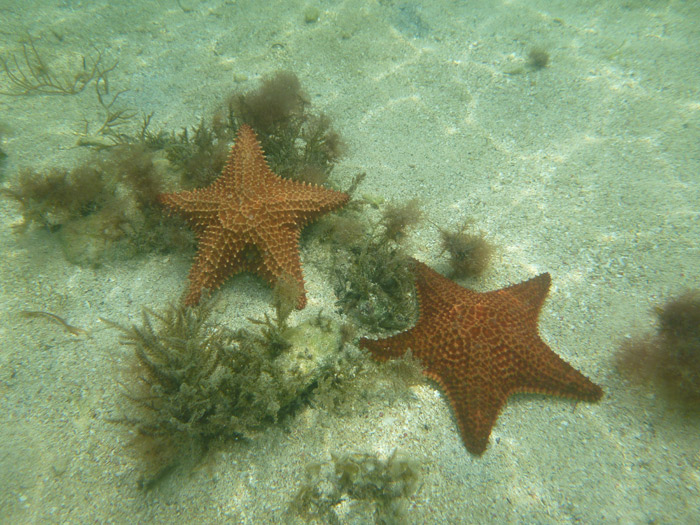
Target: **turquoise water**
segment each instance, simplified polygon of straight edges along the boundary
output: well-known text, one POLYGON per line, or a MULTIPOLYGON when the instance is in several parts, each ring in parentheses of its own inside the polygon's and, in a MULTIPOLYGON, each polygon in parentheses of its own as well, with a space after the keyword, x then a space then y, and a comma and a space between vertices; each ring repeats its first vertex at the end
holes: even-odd
MULTIPOLYGON (((439 228, 457 228, 467 220, 496 247, 490 266, 482 276, 457 280, 461 285, 481 291, 498 289, 549 271, 553 283, 538 322, 542 339, 559 355, 604 388, 605 398, 594 404, 538 395, 513 395, 500 413, 483 457, 466 451, 447 399, 432 382, 413 380, 408 387, 391 369, 378 370, 349 343, 344 394, 334 406, 312 396, 278 421, 268 423, 242 439, 217 439, 204 455, 181 450, 175 467, 152 483, 133 427, 121 423, 132 407, 124 394, 135 360, 133 348, 120 344, 120 334, 100 319, 139 325, 143 307, 159 311, 181 298, 195 253, 191 241, 135 251, 95 236, 94 209, 87 205, 69 228, 59 212, 21 228, 24 210, 13 197, 0 199, 0 415, 0 521, 9 523, 158 522, 305 523, 289 505, 310 482, 325 499, 319 522, 372 523, 380 515, 408 523, 694 523, 699 519, 700 445, 697 419, 650 387, 631 383, 616 371, 615 355, 622 341, 655 331, 654 307, 683 291, 698 287, 700 222, 700 45, 698 4, 678 1, 578 2, 327 1, 17 2, 1 1, 0 53, 9 70, 0 72, 0 179, 5 189, 15 189, 23 171, 70 170, 109 152, 115 133, 138 137, 144 116, 152 114, 149 129, 176 133, 210 120, 231 94, 251 91, 276 70, 296 73, 311 111, 328 115, 347 148, 330 175, 335 188, 348 188, 356 174, 367 173, 355 195, 359 215, 377 221, 384 205, 419 198, 424 217, 400 243, 406 252, 446 275, 450 265, 441 250, 439 228), (334 487, 338 457, 389 470, 405 459, 419 481, 383 500, 358 488, 334 487), (101 133, 112 115, 123 117, 111 134, 101 133), (47 316, 26 316, 35 310, 56 314, 74 330, 47 316), (533 49, 547 53, 546 65, 532 60, 533 49)), ((297 327, 324 314, 335 326, 353 319, 341 312, 331 262, 333 249, 318 227, 305 230, 300 249, 309 305, 290 315, 289 324, 297 327)), ((272 311, 270 287, 256 276, 230 278, 217 292, 212 322, 235 329, 272 311)), ((126 203, 125 186, 111 181, 90 202, 126 203)), ((180 179, 172 163, 161 154, 153 160, 173 186, 180 179)), ((131 225, 145 220, 138 210, 125 206, 131 225)))

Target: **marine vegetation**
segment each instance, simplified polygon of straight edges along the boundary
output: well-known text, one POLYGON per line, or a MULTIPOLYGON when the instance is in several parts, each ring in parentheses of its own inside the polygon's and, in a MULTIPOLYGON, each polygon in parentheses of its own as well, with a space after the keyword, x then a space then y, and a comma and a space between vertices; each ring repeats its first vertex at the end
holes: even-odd
POLYGON ((71 171, 56 168, 38 172, 29 169, 21 170, 13 185, 2 189, 3 194, 14 199, 20 204, 23 222, 15 227, 24 232, 32 223, 55 232, 64 223, 78 217, 88 215, 93 211, 103 206, 106 198, 106 183, 103 179, 103 174, 92 167, 84 166, 71 171))
POLYGON ((193 245, 193 238, 187 231, 179 227, 179 221, 164 216, 156 202, 156 196, 170 175, 167 161, 141 144, 125 144, 96 152, 82 164, 72 169, 55 168, 39 171, 27 168, 21 171, 0 193, 16 201, 20 206, 22 222, 15 227, 18 232, 27 232, 30 226, 43 228, 56 234, 66 259, 76 264, 94 266, 101 264, 107 258, 129 257, 139 253, 154 251, 168 251, 172 246, 187 247, 193 245))
MULTIPOLYGON (((18 202, 23 221, 15 229, 20 232, 29 232, 29 226, 36 226, 57 234, 59 242, 67 259, 75 264, 97 266, 109 259, 130 257, 140 253, 193 247, 195 240, 179 219, 168 217, 156 202, 156 196, 168 187, 194 188, 209 184, 220 174, 237 129, 245 120, 256 124, 266 131, 260 137, 273 170, 284 176, 320 183, 325 182, 342 150, 340 138, 331 128, 329 120, 324 116, 311 114, 295 74, 288 72, 279 72, 265 78, 259 88, 247 93, 231 95, 226 106, 216 113, 208 125, 203 119, 196 127, 176 133, 150 130, 152 114, 144 116, 139 129, 131 133, 136 112, 120 106, 116 101, 122 92, 110 89, 107 75, 115 66, 101 67, 100 54, 95 60, 96 76, 91 78, 104 116, 98 131, 90 132, 87 125, 77 144, 97 150, 75 168, 23 169, 0 192, 18 202)), ((28 64, 43 63, 34 43, 31 39, 25 46, 23 55, 28 64)), ((46 83, 66 87, 60 77, 51 76, 44 79, 46 83)))
POLYGON ((28 34, 20 43, 21 50, 8 56, 0 56, 0 67, 6 76, 9 87, 0 91, 0 95, 17 96, 37 94, 60 95, 74 95, 84 90, 87 85, 104 77, 117 66, 117 61, 105 65, 102 51, 96 50, 91 53, 85 53, 75 56, 74 64, 67 64, 57 67, 53 60, 37 47, 37 40, 28 34))
POLYGON ((506 74, 513 75, 517 75, 536 72, 546 68, 550 63, 550 54, 544 47, 538 46, 534 46, 528 51, 526 60, 520 60, 509 67, 504 71, 506 74))
POLYGON ((82 328, 70 324, 63 318, 51 312, 45 311, 23 310, 19 312, 20 316, 29 319, 44 319, 60 326, 68 333, 76 337, 84 335, 89 335, 88 331, 82 328))
POLYGON ((188 188, 204 186, 212 182, 220 173, 225 163, 230 145, 234 139, 241 124, 248 124, 255 130, 272 171, 283 177, 319 184, 325 183, 335 163, 343 154, 344 146, 340 136, 333 129, 329 118, 324 115, 310 113, 310 104, 295 73, 287 71, 278 71, 265 77, 258 88, 244 93, 235 92, 228 97, 226 103, 216 110, 210 122, 202 121, 195 127, 176 133, 159 132, 147 134, 147 143, 165 150, 169 160, 184 171, 183 187, 188 188))
POLYGON ((637 335, 624 342, 619 349, 616 356, 618 370, 636 383, 655 389, 667 399, 681 407, 696 412, 700 401, 700 290, 691 290, 669 300, 662 306, 656 307, 657 325, 656 333, 652 335, 646 334, 637 335))
POLYGON ((387 240, 394 241, 400 241, 407 235, 408 230, 419 224, 423 218, 423 214, 420 208, 420 201, 415 198, 402 203, 394 203, 392 202, 385 204, 381 212, 381 224, 384 228, 383 235, 387 240))
POLYGON ((527 64, 528 68, 535 71, 545 68, 548 64, 550 60, 550 55, 544 48, 540 47, 532 47, 528 53, 528 57, 527 64))
POLYGON ((367 523, 386 524, 405 523, 408 516, 408 500, 418 491, 420 478, 420 463, 395 449, 387 459, 380 459, 377 454, 363 453, 354 453, 339 455, 332 454, 330 462, 307 465, 306 481, 290 505, 290 511, 311 523, 335 524, 346 523, 367 523))
POLYGON ((345 147, 340 135, 332 129, 330 120, 326 115, 309 113, 310 101, 303 91, 296 75, 289 71, 278 71, 264 78, 259 88, 245 94, 233 94, 228 101, 227 108, 229 116, 240 124, 247 123, 258 133, 272 171, 283 177, 319 184, 325 182, 335 163, 344 153, 345 147))
POLYGON ((400 244, 408 227, 414 223, 413 213, 418 213, 416 200, 405 205, 387 204, 381 212, 381 217, 373 222, 352 210, 329 221, 329 236, 335 246, 334 263, 335 290, 339 304, 347 315, 369 332, 393 331, 402 329, 409 325, 415 316, 413 277, 408 265, 408 257, 400 244))
MULTIPOLYGON (((413 199, 403 202, 384 202, 371 196, 363 195, 361 200, 354 200, 347 208, 325 222, 325 234, 334 244, 334 264, 335 290, 339 304, 350 318, 365 330, 373 333, 402 330, 410 325, 416 314, 414 294, 413 277, 403 245, 410 230, 421 222, 424 217, 418 199, 413 199), (376 210, 374 217, 364 209, 359 209, 359 204, 365 204, 376 210)), ((483 233, 471 233, 466 231, 470 223, 466 221, 455 230, 439 228, 443 253, 447 252, 452 270, 452 277, 477 277, 486 270, 494 252, 494 246, 487 241, 483 233)))
POLYGON ((478 277, 487 269, 494 251, 493 245, 486 240, 483 233, 467 233, 465 230, 470 223, 466 222, 456 230, 448 230, 439 228, 442 248, 442 253, 447 252, 449 256, 449 263, 451 267, 451 278, 478 277))
POLYGON ((124 377, 122 384, 131 407, 123 417, 117 420, 135 430, 135 443, 143 454, 146 470, 139 484, 147 490, 175 469, 200 458, 216 443, 229 439, 253 438, 267 426, 292 413, 308 396, 322 378, 334 372, 337 361, 343 358, 341 332, 331 321, 321 317, 294 327, 288 326, 283 315, 291 311, 286 298, 278 301, 277 317, 254 322, 258 328, 248 327, 235 330, 208 321, 214 303, 204 301, 197 307, 171 306, 161 312, 144 311, 141 325, 126 327, 105 321, 122 331, 122 343, 134 348, 135 365, 124 377))

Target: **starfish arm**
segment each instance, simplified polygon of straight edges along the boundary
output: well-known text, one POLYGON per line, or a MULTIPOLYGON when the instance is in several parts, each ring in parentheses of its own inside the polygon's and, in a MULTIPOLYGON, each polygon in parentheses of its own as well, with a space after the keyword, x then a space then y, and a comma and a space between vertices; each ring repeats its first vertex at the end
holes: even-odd
POLYGON ((488 382, 479 377, 471 377, 467 383, 466 379, 447 374, 440 378, 434 377, 450 401, 465 447, 472 453, 478 455, 483 454, 487 447, 491 431, 507 398, 503 392, 493 388, 488 382))
POLYGON ((344 205, 349 200, 349 195, 341 192, 310 184, 296 182, 278 178, 267 204, 267 212, 273 215, 284 218, 287 224, 293 224, 300 228, 311 222, 320 216, 334 209, 344 205))
POLYGON ((236 267, 234 263, 237 259, 242 247, 235 243, 225 232, 221 227, 209 225, 199 242, 197 255, 189 274, 190 285, 185 301, 186 305, 193 305, 199 302, 203 288, 213 290, 221 286, 224 281, 235 272, 236 267), (226 242, 221 242, 222 238, 226 239, 226 242))
POLYGON ((221 184, 224 191, 254 195, 267 188, 269 184, 278 178, 269 168, 260 144, 255 133, 250 126, 243 124, 238 131, 235 142, 231 149, 225 166, 222 172, 221 184))
POLYGON ((411 259, 415 278, 416 292, 419 304, 419 309, 422 315, 425 312, 447 312, 462 294, 469 291, 443 276, 425 264, 415 259, 411 259))
POLYGON ((295 228, 275 227, 260 228, 255 234, 254 244, 259 248, 261 260, 259 265, 255 271, 273 286, 283 275, 290 275, 299 285, 300 293, 296 309, 303 309, 306 304, 306 298, 299 249, 299 230, 295 228))
POLYGON ((574 399, 579 399, 592 402, 600 400, 604 394, 600 386, 594 383, 583 374, 561 358, 555 353, 541 340, 531 345, 530 358, 519 363, 518 371, 514 378, 514 384, 511 388, 511 392, 527 392, 547 394, 574 399))
POLYGON ((383 361, 402 356, 409 348, 418 356, 426 367, 429 353, 423 351, 422 345, 418 341, 442 340, 447 334, 438 332, 446 321, 444 313, 450 310, 452 304, 450 300, 453 295, 453 286, 463 292, 462 288, 439 274, 423 263, 415 259, 411 259, 414 271, 417 297, 419 305, 419 319, 413 328, 392 336, 376 340, 361 338, 359 342, 360 346, 369 350, 376 359, 383 361))
POLYGON ((177 193, 159 194, 158 201, 170 211, 178 214, 184 217, 199 236, 206 230, 206 225, 215 219, 221 204, 215 193, 216 187, 209 187, 209 188, 187 191, 182 191, 177 193))
POLYGON ((549 273, 544 273, 523 282, 518 283, 494 292, 508 297, 509 300, 515 300, 519 301, 525 306, 532 318, 537 319, 549 290, 551 282, 551 277, 549 273))

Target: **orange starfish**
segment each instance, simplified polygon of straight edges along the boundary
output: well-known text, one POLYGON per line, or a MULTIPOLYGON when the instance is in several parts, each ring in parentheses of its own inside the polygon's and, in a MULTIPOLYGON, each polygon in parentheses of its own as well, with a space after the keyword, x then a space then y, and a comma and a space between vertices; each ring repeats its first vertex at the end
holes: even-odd
POLYGON ((369 349, 375 359, 382 361, 400 356, 410 348, 423 365, 427 376, 440 385, 452 404, 465 446, 470 452, 479 455, 485 451, 491 430, 503 405, 511 394, 519 392, 534 392, 593 401, 599 400, 603 394, 602 389, 560 358, 539 337, 537 323, 540 310, 550 286, 550 277, 547 272, 520 284, 485 293, 471 291, 442 276, 421 262, 413 260, 419 309, 419 320, 413 328, 391 337, 378 340, 360 339, 360 346, 369 349))
POLYGON ((172 211, 182 214, 194 230, 198 241, 198 253, 189 275, 190 285, 184 304, 191 305, 199 302, 203 288, 216 289, 231 275, 244 271, 257 273, 272 284, 285 274, 289 275, 299 284, 301 292, 296 307, 300 309, 306 305, 306 299, 298 245, 301 229, 320 215, 345 204, 349 198, 347 194, 313 185, 282 179, 269 169, 259 142, 253 130, 248 125, 241 125, 221 176, 210 186, 199 189, 159 195, 158 200, 172 211))

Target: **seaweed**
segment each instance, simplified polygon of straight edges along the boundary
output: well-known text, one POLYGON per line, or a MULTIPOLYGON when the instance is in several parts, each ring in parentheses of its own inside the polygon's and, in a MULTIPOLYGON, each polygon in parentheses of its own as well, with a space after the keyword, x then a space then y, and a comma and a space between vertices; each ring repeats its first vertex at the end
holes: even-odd
POLYGON ((367 331, 374 333, 404 329, 412 322, 416 312, 414 297, 413 277, 408 264, 408 257, 400 247, 390 245, 375 237, 354 249, 350 249, 343 260, 336 258, 335 273, 335 290, 338 297, 338 303, 347 314, 367 331))
MULTIPOLYGON (((0 147, 0 181, 4 180, 3 179, 4 173, 5 160, 6 162, 7 155, 4 150, 0 147)), ((0 145, 2 142, 2 135, 1 131, 2 127, 0 124, 0 145)))
POLYGON ((350 209, 329 222, 328 234, 335 246, 333 267, 335 292, 338 297, 338 303, 347 315, 366 330, 374 333, 399 330, 409 325, 414 318, 416 311, 414 297, 413 275, 409 267, 409 258, 400 244, 404 237, 406 228, 416 220, 417 202, 411 201, 405 205, 388 205, 378 222, 367 221, 350 209))
POLYGON ((26 231, 29 226, 34 223, 54 231, 62 224, 73 219, 88 215, 103 206, 107 198, 107 182, 102 172, 91 166, 82 166, 71 171, 55 168, 41 172, 25 169, 20 172, 14 184, 0 190, 2 194, 20 203, 23 222, 15 228, 20 231, 26 231))
POLYGON ((298 77, 290 71, 278 71, 265 78, 258 89, 242 94, 235 94, 229 100, 229 105, 238 119, 248 124, 261 134, 270 135, 282 128, 289 125, 293 118, 299 116, 303 113, 306 98, 302 91, 298 77))
POLYGON ((20 43, 22 49, 20 53, 0 58, 0 64, 12 89, 0 91, 0 94, 11 96, 20 96, 36 94, 61 95, 75 95, 84 90, 87 85, 94 81, 98 82, 117 66, 116 61, 108 65, 104 64, 104 53, 96 48, 92 54, 81 54, 81 65, 72 71, 56 71, 50 66, 49 61, 45 54, 36 47, 37 40, 27 33, 25 40, 20 43))
POLYGON ((122 144, 106 150, 99 150, 82 164, 70 170, 54 168, 43 171, 27 169, 21 171, 8 187, 0 189, 0 193, 19 203, 23 221, 15 227, 18 232, 27 232, 30 224, 57 233, 66 258, 73 263, 92 266, 99 265, 108 253, 114 256, 120 254, 129 255, 152 251, 167 251, 173 247, 193 247, 194 241, 188 230, 181 228, 179 220, 164 217, 156 203, 156 198, 171 167, 157 153, 150 150, 143 144, 122 144))
POLYGON ((691 290, 669 300, 662 306, 656 307, 657 323, 656 333, 652 335, 645 334, 632 337, 623 343, 616 354, 617 369, 635 382, 655 389, 671 402, 688 410, 697 411, 700 400, 700 290, 691 290))
POLYGON ((288 508, 291 512, 313 522, 337 524, 342 523, 337 507, 345 501, 343 521, 382 524, 405 523, 408 517, 408 501, 417 491, 419 487, 421 465, 418 461, 395 449, 388 458, 382 459, 376 454, 360 452, 339 455, 331 454, 331 461, 324 463, 313 463, 307 466, 305 481, 288 508))
POLYGON ((207 185, 214 181, 220 174, 225 164, 229 151, 229 144, 234 138, 233 128, 220 129, 220 134, 212 127, 201 120, 199 124, 189 129, 185 128, 178 133, 162 134, 157 135, 157 141, 150 137, 146 143, 152 147, 156 146, 164 150, 167 157, 170 162, 181 169, 184 175, 182 183, 184 188, 195 188, 207 185))
POLYGON ((470 222, 466 222, 455 230, 446 230, 439 227, 442 249, 441 253, 448 252, 452 278, 473 277, 480 276, 488 267, 494 251, 493 245, 487 241, 483 233, 474 234, 465 232, 470 222))
POLYGON ((278 71, 264 78, 258 89, 245 93, 232 95, 229 99, 227 108, 230 120, 236 124, 247 123, 257 132, 271 168, 274 172, 283 177, 317 183, 325 182, 332 169, 335 162, 344 154, 345 146, 339 134, 333 130, 330 119, 323 114, 315 115, 310 113, 308 99, 302 90, 297 75, 288 71, 278 71))
POLYGON ((307 24, 311 24, 315 23, 319 20, 320 12, 317 6, 307 6, 304 11, 304 22, 307 24))
POLYGON ((324 115, 316 115, 309 112, 309 104, 294 73, 286 71, 279 71, 264 78, 258 88, 248 92, 230 94, 226 103, 216 110, 208 123, 203 119, 195 126, 183 129, 179 132, 148 134, 146 140, 150 147, 162 148, 171 162, 185 173, 184 187, 189 188, 205 186, 219 176, 227 159, 230 147, 241 124, 245 123, 255 129, 271 170, 282 177, 318 184, 325 184, 335 163, 344 152, 344 145, 340 137, 332 128, 330 119, 324 115))
POLYGON ((291 344, 285 335, 289 328, 287 320, 296 305, 300 296, 303 292, 303 288, 295 278, 287 273, 285 273, 276 281, 273 291, 275 314, 274 321, 266 313, 263 320, 250 318, 249 321, 260 326, 260 333, 262 337, 257 338, 249 332, 239 332, 244 338, 261 341, 268 349, 272 358, 276 357, 283 351, 289 348, 291 344))
MULTIPOLYGON (((380 363, 371 359, 366 352, 352 346, 347 348, 335 364, 333 372, 320 378, 311 398, 314 407, 342 417, 357 415, 358 410, 363 411, 368 407, 389 402, 393 404, 398 401, 410 403, 416 399, 411 387, 426 383, 422 364, 409 350, 399 358, 380 363)), ((344 335, 341 330, 341 341, 344 335)))
POLYGON ((19 312, 22 317, 32 319, 45 319, 57 324, 72 335, 78 337, 89 333, 88 331, 79 327, 71 325, 64 319, 53 313, 45 311, 36 311, 24 310, 19 312))
POLYGON ((545 68, 548 64, 550 60, 550 55, 544 48, 540 47, 534 47, 528 52, 528 56, 527 65, 530 70, 536 71, 545 68))
POLYGON ((128 90, 122 90, 115 93, 110 92, 108 77, 105 73, 95 80, 95 90, 98 102, 102 110, 102 120, 100 126, 94 133, 90 133, 90 123, 86 118, 83 132, 78 133, 77 146, 105 149, 125 144, 148 144, 147 137, 151 136, 148 130, 153 113, 142 116, 140 132, 136 135, 130 133, 135 124, 137 112, 130 108, 121 106, 117 104, 119 97, 128 90))
POLYGON ((550 62, 550 55, 548 51, 542 47, 536 46, 528 50, 527 59, 524 61, 521 60, 506 69, 504 72, 510 75, 517 75, 539 71, 547 67, 550 62))
POLYGON ((206 321, 213 303, 203 303, 201 307, 189 309, 172 306, 160 314, 144 310, 141 326, 126 327, 104 320, 108 324, 122 331, 122 344, 132 346, 136 357, 135 380, 124 385, 126 397, 141 410, 135 417, 125 417, 117 421, 134 427, 141 438, 140 444, 155 478, 164 470, 169 470, 185 449, 192 455, 201 456, 213 439, 223 435, 236 436, 236 429, 228 417, 231 410, 230 401, 221 395, 221 385, 229 378, 219 370, 229 364, 233 348, 231 335, 224 331, 207 328, 206 321), (159 325, 154 326, 154 318, 159 325))
POLYGON ((406 235, 408 230, 420 223, 423 216, 420 206, 420 202, 417 198, 401 203, 389 203, 385 205, 382 214, 381 223, 384 228, 384 235, 388 240, 395 241, 402 240, 406 235))
POLYGON ((159 313, 144 310, 141 326, 126 327, 105 321, 122 332, 122 343, 133 347, 136 359, 135 373, 123 381, 126 396, 134 406, 136 413, 116 420, 136 430, 136 441, 144 455, 147 470, 142 485, 147 488, 164 470, 171 473, 174 462, 179 468, 186 456, 195 461, 203 456, 214 444, 227 439, 252 439, 267 426, 289 415, 306 400, 323 376, 333 373, 335 362, 340 359, 343 342, 335 325, 309 322, 291 328, 281 317, 253 323, 259 328, 246 327, 236 330, 207 322, 214 303, 204 301, 198 307, 171 306, 159 313))
MULTIPOLYGON (((120 144, 136 142, 132 136, 124 132, 123 128, 133 122, 136 112, 129 108, 121 107, 117 106, 118 98, 128 90, 122 90, 115 93, 110 93, 107 75, 103 74, 95 80, 95 89, 98 101, 104 112, 103 121, 96 134, 110 138, 116 144, 120 144)), ((149 124, 152 114, 143 117, 142 136, 149 124)))

